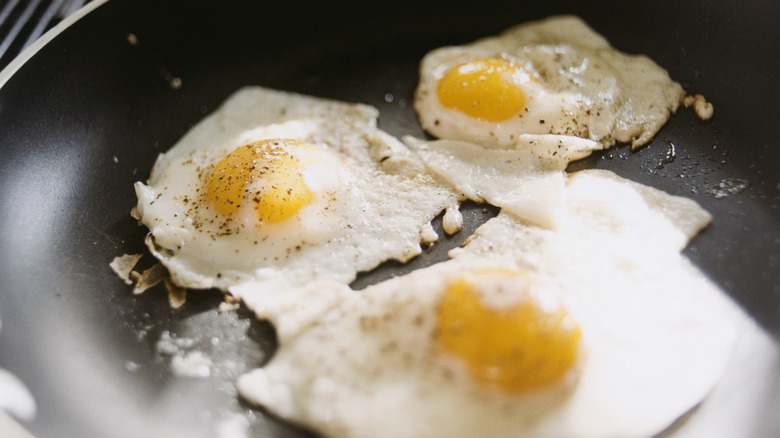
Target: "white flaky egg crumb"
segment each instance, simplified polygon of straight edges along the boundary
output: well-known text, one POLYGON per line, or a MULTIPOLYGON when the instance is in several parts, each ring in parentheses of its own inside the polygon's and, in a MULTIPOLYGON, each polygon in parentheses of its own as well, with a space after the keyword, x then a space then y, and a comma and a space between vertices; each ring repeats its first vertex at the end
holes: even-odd
POLYGON ((712 103, 708 102, 704 96, 700 94, 686 96, 683 100, 683 104, 687 107, 693 106, 696 113, 699 118, 703 120, 709 120, 713 116, 714 112, 714 107, 712 103))
POLYGON ((114 272, 128 285, 132 285, 133 281, 131 278, 131 274, 138 261, 142 258, 143 254, 123 254, 123 255, 115 257, 109 265, 114 272))

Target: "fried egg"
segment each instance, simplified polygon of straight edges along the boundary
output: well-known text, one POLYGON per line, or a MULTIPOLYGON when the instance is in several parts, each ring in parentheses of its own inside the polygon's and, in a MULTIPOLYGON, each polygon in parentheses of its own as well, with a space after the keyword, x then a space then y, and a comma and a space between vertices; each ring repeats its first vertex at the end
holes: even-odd
POLYGON ((236 384, 243 397, 286 419, 331 437, 464 437, 483 436, 506 437, 650 437, 662 431, 706 397, 726 367, 742 316, 734 304, 679 254, 681 236, 691 235, 691 225, 701 220, 664 214, 681 200, 655 191, 645 192, 613 176, 597 171, 574 175, 566 185, 566 220, 557 232, 526 224, 506 212, 482 225, 464 247, 453 251, 451 260, 373 285, 358 293, 336 284, 315 286, 329 291, 311 300, 293 294, 255 309, 260 317, 269 319, 278 329, 280 349, 266 366, 242 376, 236 384), (630 203, 609 202, 616 195, 630 203), (618 233, 607 232, 606 226, 617 227, 618 233), (650 223, 633 222, 644 216, 650 223))
POLYGON ((487 149, 472 143, 454 140, 437 140, 428 142, 410 137, 404 138, 404 142, 416 152, 431 171, 450 183, 456 191, 476 202, 486 202, 509 211, 522 220, 546 228, 555 229, 562 214, 564 185, 566 180, 565 170, 569 162, 587 156, 593 150, 601 149, 601 145, 595 141, 569 136, 520 134, 513 145, 504 149, 487 149))
POLYGON ((235 93, 220 108, 189 131, 172 149, 160 155, 147 183, 136 183, 138 217, 149 228, 148 247, 167 267, 175 284, 192 288, 220 288, 241 296, 249 305, 265 295, 284 291, 316 278, 349 283, 359 271, 368 270, 388 259, 406 261, 422 252, 420 244, 433 242, 437 237, 429 221, 444 209, 457 210, 458 196, 428 173, 422 163, 399 141, 376 127, 377 110, 365 105, 343 103, 250 86, 235 93), (244 295, 242 287, 249 283, 260 283, 244 295))
POLYGON ((424 130, 439 138, 470 141, 493 147, 512 145, 520 134, 560 134, 589 138, 609 147, 618 142, 630 142, 634 149, 649 142, 676 109, 685 95, 683 88, 669 77, 667 72, 646 56, 625 54, 611 47, 607 40, 587 26, 581 19, 571 16, 556 16, 510 28, 501 34, 464 45, 439 48, 428 53, 421 62, 419 84, 415 94, 414 106, 424 130))

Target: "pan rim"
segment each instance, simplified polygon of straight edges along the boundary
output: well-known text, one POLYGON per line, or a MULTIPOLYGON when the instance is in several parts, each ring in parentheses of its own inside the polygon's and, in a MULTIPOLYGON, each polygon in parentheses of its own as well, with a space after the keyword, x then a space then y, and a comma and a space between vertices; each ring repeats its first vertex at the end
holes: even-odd
POLYGON ((65 18, 33 43, 26 48, 3 69, 0 72, 0 91, 5 84, 21 67, 39 51, 63 31, 88 14, 109 0, 93 0, 82 7, 72 14, 65 18))

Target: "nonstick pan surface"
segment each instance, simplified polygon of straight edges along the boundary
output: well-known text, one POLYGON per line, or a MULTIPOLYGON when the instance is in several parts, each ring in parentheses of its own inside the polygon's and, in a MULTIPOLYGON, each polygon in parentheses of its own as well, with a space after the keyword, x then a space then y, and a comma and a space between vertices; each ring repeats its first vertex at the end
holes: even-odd
MULTIPOLYGON (((700 122, 690 109, 679 109, 650 145, 633 153, 624 145, 572 164, 572 169, 605 168, 636 181, 696 200, 714 216, 714 223, 685 250, 690 259, 727 292, 774 337, 780 334, 780 206, 778 92, 778 5, 774 2, 597 2, 397 1, 393 2, 197 1, 109 0, 71 24, 49 42, 0 76, 0 138, 0 365, 24 380, 38 402, 38 416, 26 426, 38 437, 212 437, 236 428, 257 437, 310 435, 240 402, 233 387, 234 378, 269 359, 275 347, 273 328, 244 312, 218 313, 218 292, 191 292, 184 307, 172 311, 162 286, 137 296, 109 270, 109 262, 119 254, 143 252, 144 230, 128 215, 135 202, 133 182, 147 178, 155 158, 233 92, 244 85, 258 85, 379 107, 379 126, 393 134, 424 136, 411 105, 419 60, 430 49, 489 36, 518 23, 560 13, 578 14, 620 50, 650 55, 690 92, 704 94, 716 107, 712 121, 700 122), (208 354, 210 377, 183 377, 172 371, 173 356, 191 347, 208 354)), ((467 229, 405 266, 389 263, 357 279, 355 288, 444 259, 447 249, 460 243, 476 226, 497 210, 471 205, 465 208, 467 229)), ((761 409, 754 420, 759 424, 774 424, 761 409)))

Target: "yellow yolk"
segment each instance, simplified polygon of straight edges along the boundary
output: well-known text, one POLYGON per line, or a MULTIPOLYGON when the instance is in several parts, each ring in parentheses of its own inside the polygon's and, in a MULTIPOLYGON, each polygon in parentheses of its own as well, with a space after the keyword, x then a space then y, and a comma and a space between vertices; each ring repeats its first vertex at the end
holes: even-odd
POLYGON ((313 196, 303 179, 301 163, 292 151, 308 149, 308 145, 292 140, 264 140, 238 148, 219 161, 207 178, 204 195, 218 213, 228 217, 233 217, 246 205, 251 205, 261 222, 278 222, 291 217, 312 200, 313 196))
POLYGON ((491 122, 498 122, 506 120, 514 116, 524 109, 526 99, 522 90, 515 84, 511 82, 511 76, 515 74, 525 74, 522 68, 506 60, 497 58, 485 58, 472 60, 458 65, 450 69, 438 82, 437 93, 440 102, 446 107, 454 109, 475 118, 491 122))
POLYGON ((551 309, 542 307, 540 302, 528 293, 523 293, 523 298, 513 306, 497 309, 484 306, 478 291, 479 286, 471 282, 481 276, 503 276, 498 283, 492 282, 492 287, 499 287, 503 293, 511 293, 514 288, 526 289, 526 278, 518 272, 492 270, 480 272, 468 279, 461 277, 448 288, 438 308, 437 343, 448 353, 461 360, 474 380, 511 393, 520 393, 548 387, 562 381, 573 368, 577 360, 581 335, 579 327, 572 322, 566 310, 561 306, 551 309))

